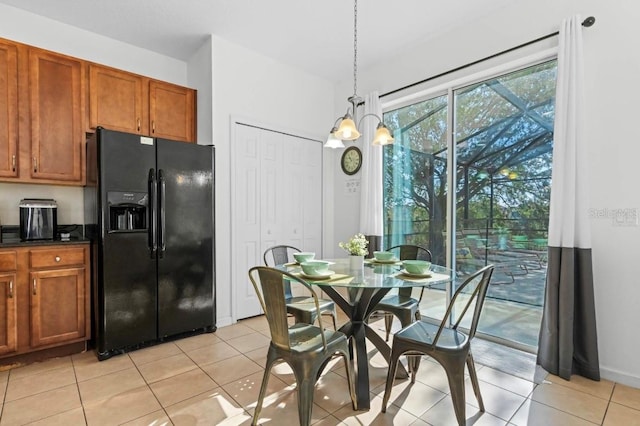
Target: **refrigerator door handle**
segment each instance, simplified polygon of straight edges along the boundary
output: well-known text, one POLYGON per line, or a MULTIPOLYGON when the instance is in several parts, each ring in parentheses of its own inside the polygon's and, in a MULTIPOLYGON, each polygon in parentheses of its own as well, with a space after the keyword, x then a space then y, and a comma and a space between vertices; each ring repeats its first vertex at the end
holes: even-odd
POLYGON ((148 183, 149 199, 149 221, 150 223, 148 236, 150 255, 151 258, 155 258, 158 246, 157 241, 157 216, 155 207, 157 199, 157 189, 155 169, 151 168, 149 171, 148 183))
POLYGON ((159 257, 162 258, 166 250, 165 237, 165 229, 166 231, 165 222, 165 211, 166 189, 166 184, 163 170, 159 168, 158 174, 160 190, 159 201, 159 213, 160 221, 158 233, 158 241, 159 257))

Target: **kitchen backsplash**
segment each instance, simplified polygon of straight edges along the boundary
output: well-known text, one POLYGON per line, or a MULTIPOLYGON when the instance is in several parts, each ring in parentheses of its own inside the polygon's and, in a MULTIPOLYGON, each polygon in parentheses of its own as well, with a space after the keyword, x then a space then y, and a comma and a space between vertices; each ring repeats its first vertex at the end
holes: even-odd
POLYGON ((19 225, 19 204, 21 199, 28 198, 50 198, 56 200, 57 204, 57 211, 58 223, 77 224, 84 224, 84 215, 83 188, 79 187, 12 183, 8 183, 0 182, 0 225, 19 225))

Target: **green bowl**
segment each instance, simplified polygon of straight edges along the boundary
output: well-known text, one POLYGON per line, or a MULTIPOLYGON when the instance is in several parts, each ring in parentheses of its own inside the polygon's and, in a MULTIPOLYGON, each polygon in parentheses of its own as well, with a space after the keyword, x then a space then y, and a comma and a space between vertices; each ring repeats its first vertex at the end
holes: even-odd
POLYGON ((411 274, 418 274, 423 275, 428 273, 430 269, 431 262, 420 260, 403 260, 403 266, 406 271, 411 274))
POLYGON ((315 253, 311 252, 297 252, 292 254, 297 263, 301 263, 310 261, 314 259, 315 255, 315 253))
POLYGON ((327 273, 328 269, 330 263, 328 261, 316 260, 304 262, 300 264, 303 271, 305 275, 313 276, 311 275, 322 275, 327 273))
POLYGON ((377 260, 383 261, 387 261, 392 260, 394 256, 392 252, 384 251, 374 251, 374 258, 377 260))

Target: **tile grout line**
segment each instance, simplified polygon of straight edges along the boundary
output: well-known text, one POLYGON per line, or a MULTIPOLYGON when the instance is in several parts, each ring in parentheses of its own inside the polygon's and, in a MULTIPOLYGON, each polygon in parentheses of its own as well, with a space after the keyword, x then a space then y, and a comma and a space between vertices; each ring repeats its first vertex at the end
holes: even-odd
MULTIPOLYGON (((220 389, 226 393, 224 389, 222 384, 219 383, 205 371, 202 369, 201 365, 192 359, 183 349, 179 347, 179 348, 191 361, 195 363, 198 368, 208 377, 215 383, 217 384, 220 389)), ((240 402, 233 397, 233 395, 228 395, 232 400, 241 407, 244 413, 245 413, 252 419, 253 417, 244 407, 240 402)), ((224 343, 232 347, 234 347, 228 344, 226 340, 220 337, 220 340, 224 343)), ((252 360, 242 353, 239 354, 255 363, 256 362, 252 360)), ((242 377, 242 378, 250 376, 251 374, 247 375, 242 377)), ((224 361, 225 360, 220 360, 217 362, 224 361)), ((242 336, 237 336, 240 337, 242 336)))
MULTIPOLYGON (((584 421, 588 423, 594 424, 598 424, 598 423, 594 423, 589 420, 585 418, 567 411, 563 408, 559 408, 540 401, 534 400, 532 398, 528 397, 527 399, 531 400, 531 401, 545 406, 573 417, 584 421)), ((582 393, 589 396, 594 396, 583 392, 582 393)), ((607 401, 607 407, 609 403, 607 401)), ((604 422, 604 417, 603 416, 603 420, 604 422)), ((599 423, 601 424, 603 423, 603 422, 599 423)), ((601 399, 603 398, 598 398, 601 399)))
POLYGON ((5 406, 9 380, 11 374, 11 370, 12 369, 8 370, 7 379, 5 386, 4 394, 2 400, 2 406, 0 409, 0 421, 1 421, 3 413, 4 413, 5 406))
POLYGON ((72 365, 77 390, 85 422, 85 425, 88 425, 88 421, 81 393, 79 387, 79 383, 77 375, 74 361, 72 356, 70 356, 70 360, 72 365))
MULTIPOLYGON (((129 358, 143 380, 147 388, 151 393, 154 397, 154 398, 158 403, 164 413, 173 425, 171 418, 165 408, 159 400, 157 396, 153 390, 145 377, 140 370, 138 364, 130 357, 129 352, 125 354, 129 358)), ((123 424, 129 422, 136 420, 153 413, 156 411, 151 411, 153 412, 146 413, 138 417, 123 422, 123 424)), ((180 350, 182 349, 178 347, 180 350)))
MULTIPOLYGON (((507 421, 506 425, 511 425, 514 418, 526 403, 528 399, 530 398, 526 397, 525 398, 515 411, 507 421)), ((534 385, 534 390, 536 386, 537 388, 537 383, 535 387, 534 385)), ((533 391, 529 394, 531 395, 533 392, 533 391)), ((533 403, 533 400, 529 400, 532 401, 533 403)))
POLYGON ((602 419, 600 423, 600 425, 603 425, 612 402, 612 397, 615 390, 615 388, 617 384, 614 382, 611 392, 609 396, 609 401, 608 399, 607 405, 604 411, 602 419))
MULTIPOLYGON (((224 391, 223 385, 219 383, 205 371, 203 370, 201 365, 192 358, 189 355, 183 348, 176 344, 176 346, 179 350, 185 356, 196 365, 197 369, 201 371, 208 377, 216 384, 218 388, 224 391)), ((139 369, 137 364, 134 360, 130 358, 132 362, 142 377, 145 383, 156 399, 169 420, 173 423, 170 416, 163 405, 158 399, 155 393, 152 389, 150 384, 139 369)), ((251 417, 250 413, 245 410, 242 406, 239 401, 235 400, 230 394, 230 396, 238 405, 242 407, 244 413, 251 417)), ((178 404, 187 400, 191 398, 191 397, 180 401, 177 401, 170 405, 171 406, 178 404)), ((228 344, 227 341, 220 337, 219 337, 221 342, 228 344)), ((193 349, 198 349, 203 348, 208 345, 204 345, 193 349)), ((241 353, 240 355, 244 356, 249 360, 255 363, 255 362, 241 353)), ((128 421, 135 420, 136 419, 132 419, 128 421)), ((151 413, 147 413, 146 415, 151 413)))
MULTIPOLYGON (((52 391, 54 391, 71 385, 73 384, 60 385, 50 389, 21 397, 11 401, 6 401, 8 385, 11 376, 11 372, 16 369, 12 367, 9 371, 6 384, 4 397, 2 403, 2 408, 0 411, 0 420, 2 419, 4 412, 7 403, 11 403, 35 396, 52 391)), ((81 408, 83 408, 83 416, 84 414, 84 405, 83 407, 78 385, 77 378, 73 361, 70 355, 61 358, 69 357, 74 376, 75 383, 77 388, 78 394, 81 404, 81 408)), ((33 420, 31 423, 52 417, 73 410, 73 409, 64 411, 33 420)), ((63 366, 59 366, 40 373, 48 373, 59 369, 66 368, 63 366)), ((22 380, 29 377, 37 375, 37 372, 18 379, 15 380, 22 380)), ((86 421, 86 415, 85 417, 85 423, 86 421)))

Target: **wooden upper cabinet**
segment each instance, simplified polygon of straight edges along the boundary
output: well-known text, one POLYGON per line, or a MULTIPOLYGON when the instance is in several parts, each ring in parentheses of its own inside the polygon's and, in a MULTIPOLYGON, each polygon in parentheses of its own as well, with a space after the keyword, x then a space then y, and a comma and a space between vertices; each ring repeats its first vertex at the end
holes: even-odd
POLYGON ((181 141, 194 142, 196 138, 195 133, 195 90, 163 82, 151 80, 149 84, 149 99, 150 105, 149 116, 151 131, 151 136, 181 141))
POLYGON ((89 67, 89 125, 91 129, 95 129, 99 126, 118 131, 141 134, 148 134, 148 122, 145 87, 145 79, 141 76, 91 63, 89 67))
POLYGON ((155 80, 131 73, 95 64, 89 64, 89 129, 94 130, 99 126, 114 130, 181 141, 195 142, 196 136, 195 119, 195 106, 196 94, 195 90, 165 82, 155 80))
POLYGON ((18 74, 17 49, 16 45, 0 40, 0 177, 18 177, 18 79, 18 74))
POLYGON ((86 132, 92 132, 99 126, 118 131, 181 141, 196 142, 196 90, 164 82, 27 45, 0 38, 0 181, 69 185, 85 185, 85 150, 86 132))
POLYGON ((84 162, 84 128, 85 67, 82 61, 69 57, 34 48, 29 48, 29 83, 31 127, 31 178, 58 181, 82 183, 84 162))

